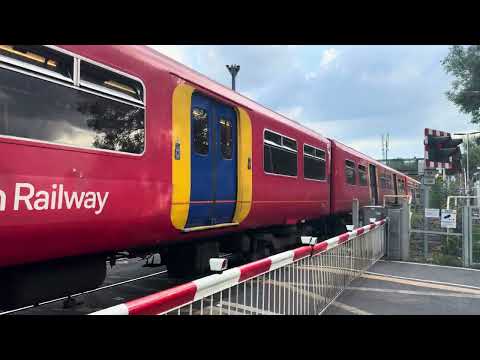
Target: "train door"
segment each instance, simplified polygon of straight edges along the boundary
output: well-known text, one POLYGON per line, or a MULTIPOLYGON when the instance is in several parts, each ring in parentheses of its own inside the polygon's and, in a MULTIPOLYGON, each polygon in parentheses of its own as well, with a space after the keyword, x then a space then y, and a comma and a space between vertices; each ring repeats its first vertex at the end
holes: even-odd
POLYGON ((373 205, 378 205, 378 189, 377 184, 376 167, 370 163, 369 167, 370 181, 370 183, 372 198, 373 205))
POLYGON ((234 215, 237 191, 237 118, 235 110, 228 106, 219 103, 198 93, 192 94, 191 125, 191 187, 189 213, 186 228, 231 223, 234 215))

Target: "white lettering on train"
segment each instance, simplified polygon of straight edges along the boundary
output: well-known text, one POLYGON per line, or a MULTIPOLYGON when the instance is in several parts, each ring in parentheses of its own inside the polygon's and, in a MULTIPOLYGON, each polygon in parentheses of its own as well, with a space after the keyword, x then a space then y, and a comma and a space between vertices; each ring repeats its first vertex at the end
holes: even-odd
MULTIPOLYGON (((109 192, 102 193, 89 191, 88 192, 64 191, 64 184, 53 184, 50 191, 41 190, 36 191, 34 185, 27 183, 16 183, 15 189, 13 210, 18 211, 24 209, 31 211, 34 210, 40 211, 47 210, 59 210, 63 208, 70 209, 76 208, 77 209, 85 208, 94 210, 95 215, 101 214, 107 202, 109 192)), ((0 189, 0 211, 5 211, 7 197, 5 192, 0 189)))
POLYGON ((0 211, 4 211, 6 206, 6 194, 5 192, 0 190, 0 211))

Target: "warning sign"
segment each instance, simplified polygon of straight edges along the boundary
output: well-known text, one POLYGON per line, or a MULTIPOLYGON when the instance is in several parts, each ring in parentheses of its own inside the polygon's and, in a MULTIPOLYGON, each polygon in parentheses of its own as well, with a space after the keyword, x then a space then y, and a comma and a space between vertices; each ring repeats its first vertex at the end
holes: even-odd
POLYGON ((435 208, 425 208, 425 217, 428 218, 434 218, 438 219, 440 215, 440 210, 435 208))
POLYGON ((441 212, 441 227, 444 228, 456 228, 456 210, 452 210, 442 209, 441 212))

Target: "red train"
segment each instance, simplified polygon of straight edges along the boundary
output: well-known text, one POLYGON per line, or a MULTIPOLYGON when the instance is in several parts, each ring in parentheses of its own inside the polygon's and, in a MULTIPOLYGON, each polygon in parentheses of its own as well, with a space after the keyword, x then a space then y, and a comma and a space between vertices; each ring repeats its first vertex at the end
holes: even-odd
POLYGON ((119 254, 131 256, 160 252, 171 273, 203 271, 207 259, 221 252, 240 253, 253 258, 295 243, 299 232, 313 231, 326 236, 343 230, 354 198, 359 198, 360 205, 381 204, 385 194, 412 194, 418 182, 334 140, 327 138, 244 97, 145 46, 26 46, 0 45, 0 231, 1 235, 0 272, 1 303, 15 305, 38 301, 92 288, 104 281, 107 258, 113 264, 119 254))

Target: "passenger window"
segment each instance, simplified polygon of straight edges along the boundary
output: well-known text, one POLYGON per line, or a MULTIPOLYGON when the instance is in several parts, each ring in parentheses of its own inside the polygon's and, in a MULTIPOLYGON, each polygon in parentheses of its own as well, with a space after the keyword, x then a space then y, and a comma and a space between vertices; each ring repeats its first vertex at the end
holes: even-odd
POLYGON ((304 145, 304 178, 312 180, 325 180, 326 176, 326 171, 325 152, 322 150, 314 148, 308 145, 304 145))
POLYGON ((304 145, 304 154, 308 154, 309 155, 314 156, 316 155, 315 150, 316 149, 312 147, 307 145, 304 145))
POLYGON ((355 180, 355 164, 353 161, 347 160, 345 162, 345 169, 346 183, 351 185, 355 185, 356 181, 355 180))
POLYGON ((297 145, 296 141, 268 131, 265 131, 264 136, 264 169, 267 173, 291 176, 297 176, 297 145))
POLYGON ((207 155, 209 151, 209 143, 208 114, 206 110, 199 108, 195 108, 192 110, 193 126, 193 137, 194 151, 201 155, 207 155))
POLYGON ((274 145, 276 145, 281 146, 282 144, 281 135, 276 134, 269 131, 265 131, 264 138, 265 142, 270 142, 274 145))
POLYGON ((143 103, 143 87, 139 82, 103 68, 84 61, 82 61, 80 67, 80 75, 81 85, 93 88, 94 90, 105 92, 115 96, 131 100, 139 101, 143 103))
POLYGON ((69 78, 65 80, 73 80, 73 57, 66 55, 44 46, 34 45, 0 45, 0 60, 15 64, 17 63, 22 66, 28 67, 35 71, 43 72, 56 77, 69 78))
POLYGON ((283 137, 282 138, 283 146, 284 146, 290 149, 290 150, 297 151, 297 145, 296 141, 283 137))
POLYGON ((368 185, 367 184, 367 172, 366 167, 362 165, 358 165, 359 177, 359 185, 364 186, 368 185))
POLYGON ((220 121, 220 136, 221 148, 222 154, 224 159, 232 159, 232 125, 231 121, 223 118, 221 118, 220 121))
POLYGON ((18 72, 0 68, 0 134, 86 148, 93 148, 137 154, 141 154, 144 150, 145 135, 144 110, 137 106, 117 101, 77 89, 23 74, 18 72))

